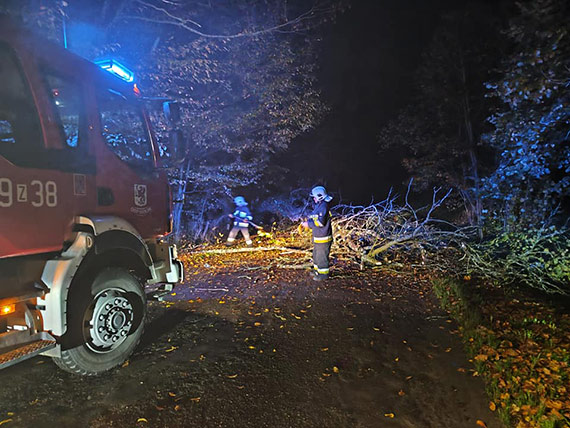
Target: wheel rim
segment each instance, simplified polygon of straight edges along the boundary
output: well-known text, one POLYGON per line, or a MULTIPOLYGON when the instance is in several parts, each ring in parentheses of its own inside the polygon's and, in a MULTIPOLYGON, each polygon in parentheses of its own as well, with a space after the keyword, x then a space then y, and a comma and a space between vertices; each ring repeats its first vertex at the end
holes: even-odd
POLYGON ((115 289, 105 289, 97 294, 94 298, 87 315, 87 336, 86 345, 95 352, 102 353, 111 352, 122 344, 127 337, 133 324, 134 314, 134 309, 132 304, 123 290, 115 289))

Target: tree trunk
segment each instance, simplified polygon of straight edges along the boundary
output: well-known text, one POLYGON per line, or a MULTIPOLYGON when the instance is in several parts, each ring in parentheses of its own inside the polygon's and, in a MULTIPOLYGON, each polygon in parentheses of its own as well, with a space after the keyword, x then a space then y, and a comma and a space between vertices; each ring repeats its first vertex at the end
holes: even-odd
POLYGON ((468 163, 468 177, 473 181, 473 200, 471 209, 468 213, 471 225, 477 225, 478 233, 480 240, 482 237, 481 217, 482 211, 482 205, 480 187, 480 182, 478 174, 478 162, 475 150, 475 140, 471 116, 471 111, 467 86, 467 79, 465 65, 463 59, 463 53, 460 52, 461 79, 463 86, 463 118, 466 135, 468 163))
POLYGON ((181 223, 184 204, 184 199, 188 181, 187 179, 190 168, 190 160, 188 160, 179 167, 178 181, 178 185, 173 194, 173 233, 175 241, 178 242, 182 237, 183 228, 181 223))

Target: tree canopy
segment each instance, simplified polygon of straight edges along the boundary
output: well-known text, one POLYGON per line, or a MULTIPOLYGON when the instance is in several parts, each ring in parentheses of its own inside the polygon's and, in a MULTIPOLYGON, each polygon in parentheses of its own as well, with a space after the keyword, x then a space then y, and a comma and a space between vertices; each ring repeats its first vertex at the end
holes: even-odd
POLYGON ((492 112, 489 119, 494 129, 485 136, 483 143, 491 146, 497 152, 498 166, 494 172, 484 179, 484 186, 491 208, 524 224, 536 225, 552 215, 554 208, 567 201, 570 194, 570 88, 570 4, 559 0, 540 0, 535 2, 520 4, 520 14, 512 20, 505 33, 512 42, 511 52, 501 64, 501 77, 488 83, 489 94, 502 102, 501 106, 492 112))
POLYGON ((516 223, 538 225, 552 214, 554 208, 568 202, 570 162, 569 129, 570 99, 568 94, 570 61, 569 6, 562 0, 541 0, 536 2, 519 4, 515 11, 506 7, 506 14, 495 16, 479 7, 474 11, 468 4, 445 17, 435 33, 421 66, 416 73, 416 97, 399 115, 384 128, 379 137, 381 147, 397 146, 405 147, 404 165, 424 188, 435 185, 451 185, 457 188, 469 202, 478 201, 482 204, 477 214, 487 218, 512 217, 516 223))
POLYGON ((134 69, 144 96, 164 97, 177 101, 182 108, 182 130, 189 143, 185 159, 173 159, 168 140, 169 125, 157 114, 153 115, 156 129, 168 165, 172 166, 171 175, 178 204, 176 212, 179 220, 183 210, 203 213, 219 204, 221 199, 244 187, 258 184, 267 168, 271 155, 285 150, 294 138, 319 124, 327 110, 317 84, 319 48, 323 30, 346 6, 342 0, 287 1, 283 0, 252 0, 244 2, 221 0, 178 2, 147 0, 91 1, 73 2, 25 0, 6 3, 5 10, 22 20, 24 24, 60 42, 65 29, 69 48, 87 58, 92 59, 111 55, 134 69))

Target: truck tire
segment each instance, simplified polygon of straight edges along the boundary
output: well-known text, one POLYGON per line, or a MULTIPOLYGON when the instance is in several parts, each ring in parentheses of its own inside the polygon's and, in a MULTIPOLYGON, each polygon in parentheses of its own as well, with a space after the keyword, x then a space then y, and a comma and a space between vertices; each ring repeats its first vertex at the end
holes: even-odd
POLYGON ((91 281, 85 277, 71 288, 67 307, 68 318, 67 331, 63 338, 61 356, 53 360, 59 367, 71 373, 83 375, 96 375, 122 364, 130 355, 138 344, 143 333, 146 316, 146 297, 143 289, 138 280, 125 270, 120 268, 106 268, 96 273, 91 281))

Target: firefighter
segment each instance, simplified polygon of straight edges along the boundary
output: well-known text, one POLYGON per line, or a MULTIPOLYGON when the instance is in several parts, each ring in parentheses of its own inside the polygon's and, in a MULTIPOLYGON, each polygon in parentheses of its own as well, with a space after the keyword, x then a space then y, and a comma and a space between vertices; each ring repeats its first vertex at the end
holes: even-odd
POLYGON ((229 217, 233 219, 233 226, 227 239, 226 245, 230 246, 234 244, 238 232, 241 232, 248 246, 252 246, 252 241, 250 237, 248 227, 253 218, 245 200, 243 196, 236 196, 234 201, 236 208, 233 214, 229 214, 229 217))
POLYGON ((326 280, 329 276, 329 256, 333 238, 332 234, 331 219, 328 203, 332 200, 331 196, 327 195, 326 189, 322 186, 316 186, 311 191, 310 195, 315 203, 315 207, 307 220, 302 223, 303 227, 312 229, 313 253, 314 272, 313 279, 317 281, 326 280))

